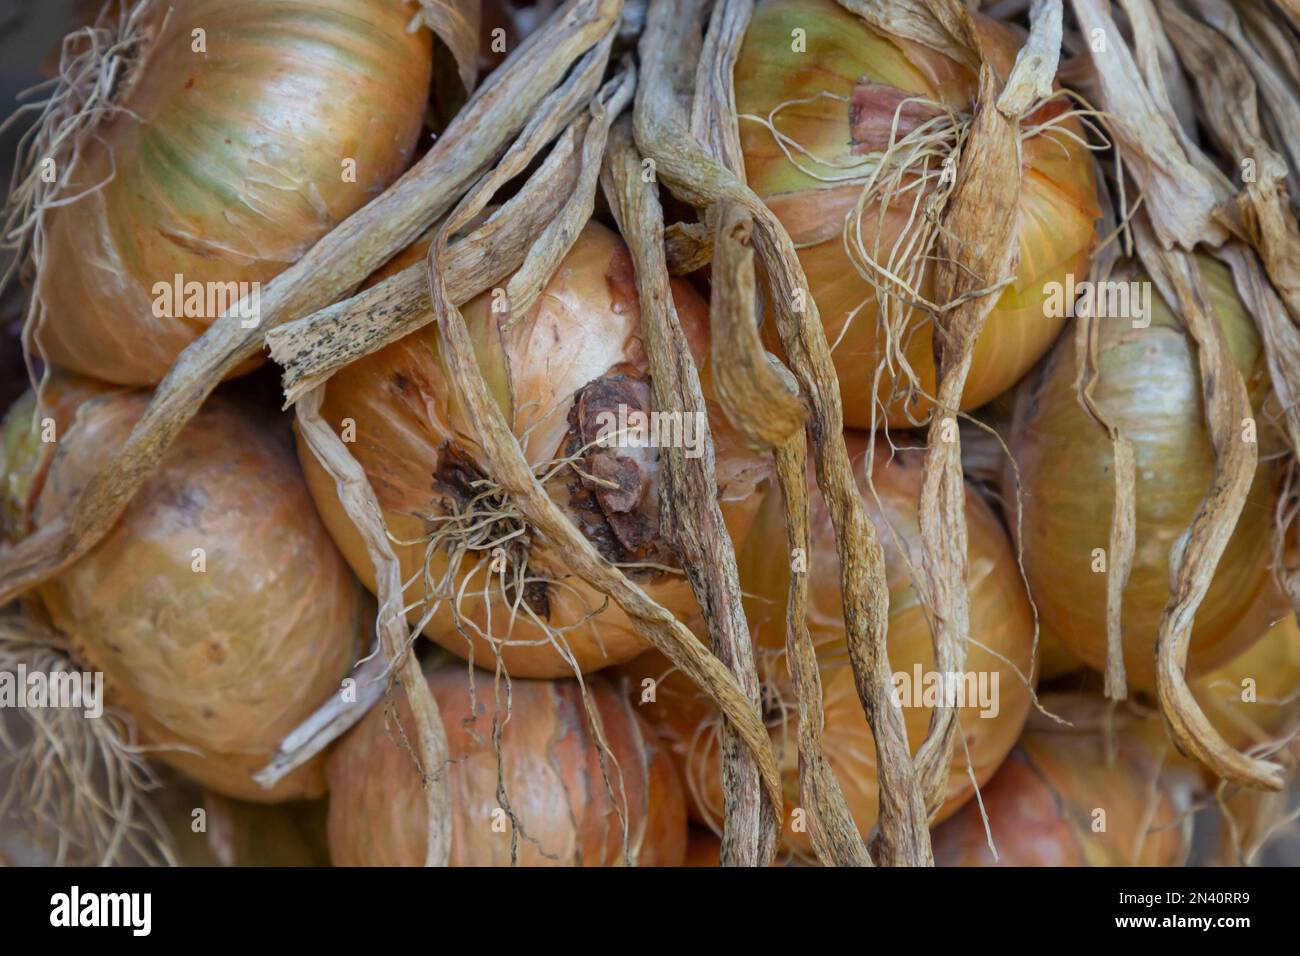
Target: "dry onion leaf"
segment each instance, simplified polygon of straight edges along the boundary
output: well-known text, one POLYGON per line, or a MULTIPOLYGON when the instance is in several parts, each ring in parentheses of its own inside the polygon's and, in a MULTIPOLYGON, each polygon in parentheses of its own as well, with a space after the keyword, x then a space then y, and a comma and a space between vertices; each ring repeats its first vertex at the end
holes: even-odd
POLYGON ((927 865, 932 861, 924 805, 909 751, 900 710, 894 706, 886 643, 888 601, 882 548, 858 493, 843 437, 843 414, 827 341, 790 238, 768 207, 731 171, 715 162, 694 139, 681 88, 689 69, 682 51, 698 50, 702 5, 692 0, 678 0, 652 5, 640 46, 642 76, 633 117, 638 148, 654 162, 657 173, 677 196, 703 209, 725 199, 736 201, 755 222, 754 241, 770 283, 777 327, 795 375, 809 400, 818 482, 830 506, 838 546, 849 651, 856 682, 877 746, 881 798, 878 830, 882 861, 895 865, 927 865))
MULTIPOLYGON (((714 653, 727 666, 756 710, 759 705, 759 684, 748 624, 742 606, 735 551, 719 508, 713 439, 706 423, 700 456, 692 462, 680 446, 660 449, 661 513, 667 517, 667 535, 680 557, 704 615, 714 653)), ((602 176, 604 191, 632 255, 649 362, 654 410, 708 420, 697 368, 671 299, 663 240, 663 212, 652 186, 641 180, 641 157, 632 142, 629 122, 621 122, 614 132, 602 176)), ((721 730, 726 807, 721 857, 726 865, 766 866, 774 859, 782 804, 764 801, 757 765, 728 721, 721 730)))

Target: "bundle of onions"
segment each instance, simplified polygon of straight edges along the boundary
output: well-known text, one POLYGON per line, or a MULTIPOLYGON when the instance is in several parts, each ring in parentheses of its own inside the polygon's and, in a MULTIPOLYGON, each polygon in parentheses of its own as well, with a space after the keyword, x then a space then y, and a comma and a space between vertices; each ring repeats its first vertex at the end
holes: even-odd
MULTIPOLYGON (((584 682, 592 705, 599 714, 601 733, 594 732, 583 701, 584 687, 574 680, 504 682, 464 665, 444 664, 430 673, 429 682, 447 731, 449 759, 446 769, 451 823, 451 866, 492 866, 512 864, 536 866, 605 865, 678 866, 686 859, 687 826, 684 799, 676 772, 650 727, 635 714, 624 691, 598 676, 584 682)), ((338 745, 327 766, 331 795, 328 822, 330 852, 334 865, 416 866, 424 863, 428 819, 418 770, 400 735, 413 740, 414 728, 404 696, 396 702, 397 727, 386 707, 377 707, 338 745)))
POLYGON ((1181 866, 1189 853, 1192 821, 1189 806, 1195 783, 1181 771, 1166 764, 1167 752, 1156 741, 1158 717, 1117 710, 1102 699, 1080 695, 1044 695, 1043 708, 1071 723, 1067 727, 1035 713, 1020 741, 989 784, 981 790, 982 808, 988 819, 987 834, 979 805, 971 803, 933 831, 932 842, 937 866, 1181 866), (997 851, 996 860, 987 843, 990 836, 997 851))
MULTIPOLYGON (((969 531, 970 641, 958 714, 966 746, 957 745, 941 818, 953 813, 972 794, 970 773, 981 783, 991 776, 1016 741, 1031 703, 1027 682, 1033 670, 1033 617, 1004 530, 985 504, 968 489, 966 515, 969 531)), ((880 531, 889 588, 889 656, 910 742, 915 751, 926 737, 933 701, 926 703, 927 686, 937 692, 929 614, 913 583, 922 572, 918 503, 922 474, 921 455, 900 449, 890 461, 890 448, 878 441, 869 484, 865 457, 872 440, 858 432, 846 436, 865 506, 880 531)), ((825 504, 814 488, 811 493, 808 628, 816 646, 823 688, 825 755, 839 781, 854 819, 864 835, 875 824, 878 802, 874 741, 857 693, 845 643, 837 557, 831 521, 825 504)), ((807 833, 792 814, 800 804, 795 704, 784 655, 786 592, 792 562, 785 549, 780 491, 773 490, 765 499, 739 557, 741 579, 758 654, 765 714, 783 766, 786 801, 785 848, 806 859, 812 853, 807 833)), ((644 707, 681 766, 696 819, 717 829, 722 819, 723 799, 717 712, 661 655, 651 651, 622 669, 639 689, 647 678, 655 681, 654 701, 644 707)))
MULTIPOLYGON (((190 421, 114 527, 93 550, 39 589, 40 603, 54 625, 71 639, 79 665, 103 673, 109 699, 132 715, 146 741, 158 747, 157 756, 215 791, 248 800, 269 801, 323 793, 323 761, 308 764, 266 791, 249 777, 266 764, 284 737, 340 687, 373 620, 363 609, 363 594, 316 515, 293 454, 288 430, 273 430, 241 406, 216 398, 190 421)), ((85 380, 55 380, 46 387, 40 419, 33 419, 31 394, 9 411, 4 428, 6 531, 19 538, 66 511, 124 441, 148 403, 148 394, 105 388, 85 380)))
MULTIPOLYGON (((1130 685, 1149 688, 1154 681, 1156 635, 1170 592, 1170 550, 1186 529, 1214 479, 1215 456, 1205 424, 1196 349, 1177 315, 1153 292, 1149 328, 1135 328, 1131 318, 1098 318, 1098 367, 1091 396, 1108 421, 1131 443, 1135 460, 1136 542, 1131 572, 1122 597, 1123 662, 1130 685)), ((1114 456, 1111 438, 1083 406, 1076 383, 1079 365, 1073 323, 1041 366, 1019 389, 1008 437, 1023 486, 1022 539, 1025 568, 1044 626, 1087 665, 1103 671, 1107 654, 1107 576, 1109 539, 1115 496, 1114 456)), ((1257 414, 1261 461, 1246 503, 1195 620, 1186 672, 1193 677, 1225 663, 1262 635, 1286 610, 1270 570, 1272 533, 1278 474, 1268 455, 1271 433, 1261 409, 1270 392, 1262 345, 1223 265, 1202 256, 1199 260, 1213 309, 1250 391, 1257 414)), ((1015 502, 1015 475, 1007 468, 1003 498, 1015 502)))
MULTIPOLYGON (((922 309, 903 306, 922 299, 933 302, 933 272, 919 231, 930 227, 926 205, 949 181, 942 164, 955 155, 977 88, 976 74, 928 47, 878 32, 831 0, 767 0, 756 8, 734 73, 747 180, 783 223, 796 245, 816 305, 832 344, 847 425, 872 427, 874 401, 882 401, 887 422, 898 427, 927 417, 935 385, 931 317, 922 309), (904 280, 911 289, 890 288, 890 307, 882 311, 878 290, 891 286, 889 276, 904 280)), ((976 346, 962 407, 975 408, 1013 385, 1047 351, 1065 319, 1045 314, 1046 285, 1087 271, 1099 216, 1091 160, 1064 95, 1043 102, 1022 124, 1022 174, 1019 213, 1019 265, 1015 280, 1003 291, 976 346)), ((1012 29, 976 15, 993 67, 1006 77, 1021 40, 1012 29)))
MULTIPOLYGON (((455 404, 441 359, 436 326, 432 324, 342 369, 328 383, 322 414, 342 435, 374 487, 400 562, 411 619, 442 646, 489 669, 500 663, 515 676, 551 678, 629 660, 645 648, 628 618, 593 588, 568 572, 563 554, 533 535, 522 515, 486 476, 474 431, 455 404)), ((487 292, 461 310, 477 342, 479 363, 527 456, 549 493, 606 558, 618 564, 661 605, 683 618, 695 612, 694 596, 660 533, 657 447, 621 447, 620 428, 629 444, 650 436, 633 434, 639 416, 649 412, 648 362, 641 337, 640 313, 629 252, 615 233, 589 222, 532 308, 512 324, 502 323, 487 292), (597 444, 607 424, 611 445, 597 444)), ((710 415, 717 449, 717 481, 732 536, 742 536, 757 502, 753 490, 769 473, 719 415, 710 415)), ((339 502, 334 482, 301 441, 300 458, 323 519, 361 580, 374 589, 374 570, 364 544, 339 502)), ((673 281, 674 302, 698 363, 707 353, 707 306, 686 283, 673 281)), ((426 247, 420 243, 389 264, 381 276, 421 258, 426 247)))
POLYGON ((430 82, 432 44, 427 30, 407 32, 415 8, 393 0, 331 0, 269 4, 255 0, 148 1, 135 11, 134 56, 117 95, 117 111, 79 144, 73 168, 58 171, 64 203, 46 213, 37 292, 45 317, 35 339, 43 355, 66 368, 121 384, 148 385, 159 382, 178 354, 256 283, 268 281, 305 253, 321 236, 376 195, 406 168, 419 133, 430 82))
POLYGON ((1268 630, 1261 639, 1233 660, 1203 676, 1192 685, 1193 694, 1207 717, 1237 750, 1273 752, 1300 733, 1300 631, 1294 614, 1289 614, 1268 630))

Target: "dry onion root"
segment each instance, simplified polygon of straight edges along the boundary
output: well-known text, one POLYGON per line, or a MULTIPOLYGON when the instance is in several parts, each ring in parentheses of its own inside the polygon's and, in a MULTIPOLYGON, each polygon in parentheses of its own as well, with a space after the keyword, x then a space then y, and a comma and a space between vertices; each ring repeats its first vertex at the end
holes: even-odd
MULTIPOLYGON (((179 859, 164 815, 156 805, 161 781, 141 750, 134 721, 118 709, 104 706, 101 714, 83 707, 6 707, 0 711, 0 860, 7 856, 11 865, 171 865, 179 859)), ((51 683, 79 673, 67 637, 23 614, 0 614, 0 672, 10 675, 41 673, 51 683)))
POLYGON ((1195 786, 1183 769, 1167 765, 1170 749, 1153 723, 1155 715, 1130 713, 1098 698, 1074 695, 1045 695, 1043 705, 1069 722, 1068 726, 1035 718, 993 780, 981 792, 981 805, 971 803, 933 832, 936 866, 1180 866, 1186 861, 1191 845, 1191 817, 1188 811, 1195 786))
MULTIPOLYGON (((921 43, 882 32, 830 0, 759 3, 736 67, 736 102, 748 181, 790 232, 833 351, 847 425, 869 428, 882 421, 901 428, 929 418, 936 391, 932 312, 948 307, 936 299, 934 259, 939 218, 962 160, 978 85, 976 71, 921 43)), ((1093 224, 1099 215, 1091 162, 1083 129, 1060 90, 1022 119, 1019 260, 1013 283, 1002 291, 976 347, 961 406, 975 408, 1012 386, 1047 350, 1065 320, 1065 312, 1045 313, 1045 285, 1086 271, 1096 237, 1093 224)), ((1022 41, 1013 30, 976 15, 987 61, 1005 76, 1022 41)))
MULTIPOLYGON (((1134 457, 1135 549, 1122 599, 1123 665, 1129 682, 1136 687, 1153 689, 1156 669, 1155 637, 1170 594, 1170 552, 1187 527, 1215 473, 1215 456, 1204 424, 1195 346, 1176 313, 1150 285, 1151 316, 1097 318, 1097 367, 1090 398, 1130 445, 1134 457)), ((1023 489, 1022 544, 1027 578, 1046 629, 1093 669, 1106 670, 1108 649, 1107 582, 1117 559, 1109 547, 1115 496, 1113 443, 1095 424, 1077 394, 1082 359, 1074 338, 1079 319, 1069 327, 1052 353, 1020 389, 1008 437, 1023 489)), ((1271 456, 1278 446, 1264 406, 1271 392, 1261 343, 1224 267, 1205 257, 1200 262, 1210 291, 1212 312, 1251 391, 1257 419, 1238 424, 1244 440, 1258 440, 1261 458, 1247 502, 1196 619, 1187 667, 1192 678, 1232 659, 1264 633, 1286 608, 1271 571, 1272 550, 1260 545, 1271 537, 1281 475, 1271 456)), ((1016 476, 1007 470, 1003 496, 1014 501, 1016 476)), ((1147 276, 1134 273, 1131 282, 1149 283, 1147 276)), ((1131 281, 1117 272, 1114 281, 1131 281)))
MULTIPOLYGON (((687 831, 683 794, 675 769, 649 726, 634 712, 625 694, 605 679, 536 681, 495 679, 484 672, 448 663, 435 668, 428 681, 448 728, 448 794, 452 833, 450 863, 457 866, 530 865, 609 865, 678 866, 685 860, 687 831), (583 698, 587 695, 599 716, 599 726, 593 724, 583 698)), ((403 696, 391 707, 376 708, 346 737, 328 761, 331 800, 328 827, 331 858, 339 866, 412 866, 423 862, 426 825, 419 779, 402 742, 411 733, 409 710, 403 696)))
MULTIPOLYGON (((960 734, 937 819, 947 818, 974 795, 972 784, 985 784, 1013 746, 1030 708, 1034 621, 1004 530, 976 495, 966 501, 970 536, 971 641, 963 676, 974 680, 961 691, 969 695, 958 709, 960 734)), ((921 479, 920 457, 913 451, 891 452, 882 441, 876 444, 870 485, 867 477, 869 441, 862 435, 849 435, 862 495, 873 519, 883 530, 890 601, 890 660, 899 681, 904 717, 914 751, 924 738, 933 707, 923 705, 925 682, 936 678, 928 609, 917 591, 920 550, 917 505, 921 479)), ((859 703, 847 658, 830 523, 823 500, 813 491, 811 516, 812 548, 805 571, 811 581, 807 621, 816 652, 823 690, 825 756, 841 785, 857 826, 865 836, 877 820, 876 760, 871 735, 859 703)), ((800 809, 799 770, 794 744, 795 716, 786 661, 784 621, 787 583, 792 572, 789 556, 771 543, 780 533, 779 495, 769 493, 738 559, 763 682, 764 713, 782 761, 787 800, 784 848, 803 859, 812 859, 804 809, 800 809)), ((621 668, 637 689, 648 678, 656 681, 654 701, 644 706, 677 761, 686 782, 694 819, 716 827, 722 803, 716 713, 659 655, 651 653, 621 668)))
MULTIPOLYGON (((359 587, 319 521, 295 461, 287 430, 260 423, 248 409, 217 398, 191 421, 113 530, 93 551, 36 592, 40 611, 69 639, 73 657, 85 669, 102 672, 109 699, 132 715, 152 753, 216 791, 251 800, 280 800, 324 792, 322 764, 317 760, 266 791, 251 779, 287 733, 328 696, 341 692, 369 623, 359 587)), ((76 379, 48 381, 40 412, 30 397, 12 410, 5 424, 6 511, 10 536, 22 537, 64 511, 140 417, 148 396, 76 379)))

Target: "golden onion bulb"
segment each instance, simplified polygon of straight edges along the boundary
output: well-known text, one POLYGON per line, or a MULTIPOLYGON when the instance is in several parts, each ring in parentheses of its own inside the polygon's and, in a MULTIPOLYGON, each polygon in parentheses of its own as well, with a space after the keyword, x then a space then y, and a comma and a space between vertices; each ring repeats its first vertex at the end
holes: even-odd
POLYGON ((1235 749, 1274 749, 1300 731, 1300 631, 1294 614, 1287 614, 1242 654, 1193 682, 1191 689, 1202 710, 1235 749))
MULTIPOLYGON (((971 488, 967 490, 966 517, 969 535, 970 644, 964 673, 983 683, 983 707, 974 692, 957 709, 976 780, 987 781, 1015 743, 1031 703, 1026 681, 1032 673, 1033 619, 1007 538, 997 519, 971 488)), ((928 615, 911 580, 922 571, 918 505, 922 471, 919 453, 900 450, 890 462, 888 446, 877 444, 872 475, 879 505, 868 488, 865 457, 870 439, 858 432, 846 435, 863 501, 884 545, 889 596, 889 656, 913 753, 925 739, 932 709, 925 701, 925 682, 935 671, 928 615)), ((808 628, 817 650, 823 689, 825 755, 840 784, 858 827, 866 835, 876 821, 878 799, 874 742, 857 693, 845 643, 837 554, 829 513, 815 487, 811 493, 808 628)), ((758 657, 764 712, 782 766, 786 804, 785 848, 806 859, 812 854, 807 832, 792 825, 799 798, 796 703, 790 686, 784 650, 786 591, 792 560, 787 552, 780 492, 775 489, 766 496, 740 555, 741 582, 758 657)), ((682 769, 696 820, 718 828, 722 822, 723 798, 717 712, 688 679, 654 651, 619 669, 639 692, 647 678, 655 681, 654 701, 643 706, 682 769)), ((957 743, 941 818, 951 814, 972 795, 965 750, 957 743)))
POLYGON ((1196 784, 1183 770, 1166 764, 1164 748, 1154 744, 1150 725, 1160 720, 1155 714, 1142 718, 1113 710, 1108 701, 1079 695, 1044 695, 1043 708, 1071 723, 1066 727, 1038 714, 992 780, 981 789, 981 805, 971 802, 931 833, 936 866, 1181 866, 1190 850, 1191 827, 1190 804, 1196 784), (998 854, 996 861, 987 843, 990 833, 998 854), (987 814, 987 833, 981 811, 987 814))
MULTIPOLYGON (((780 219, 794 241, 829 341, 838 343, 833 352, 847 425, 871 428, 873 398, 884 402, 888 424, 903 427, 928 415, 929 402, 904 403, 886 374, 877 393, 873 376, 886 357, 875 292, 850 259, 841 233, 863 188, 861 180, 846 182, 850 167, 887 148, 896 110, 906 97, 918 97, 969 113, 977 88, 977 75, 925 46, 881 34, 831 0, 765 0, 756 9, 733 73, 748 182, 780 219), (779 142, 768 123, 793 142, 779 142)), ((1099 215, 1090 155, 1073 137, 1083 133, 1062 96, 1043 104, 1022 121, 1022 131, 1055 124, 1023 137, 1019 221, 1019 264, 1014 281, 1002 293, 975 348, 962 408, 975 408, 1014 385, 1048 349, 1066 319, 1047 313, 1048 284, 1086 275, 1095 238, 1094 222, 1099 215)), ((931 318, 918 311, 898 340, 922 391, 936 394, 931 318)), ((870 205, 861 217, 863 247, 869 252, 878 244, 882 256, 899 238, 910 214, 913 195, 895 198, 881 226, 878 207, 870 205)), ((995 67, 1005 78, 1022 40, 1012 28, 975 15, 995 67)), ((932 115, 927 107, 914 101, 901 106, 898 136, 902 136, 932 115)), ((925 267, 918 288, 927 299, 933 296, 933 270, 925 267)))
MULTIPOLYGON (((682 865, 686 855, 687 827, 684 800, 674 767, 649 727, 635 714, 624 693, 599 676, 584 681, 601 720, 607 752, 593 733, 577 680, 515 680, 495 694, 493 676, 462 665, 439 666, 428 678, 447 733, 449 762, 445 768, 451 824, 451 866, 504 866, 512 863, 512 842, 516 841, 519 866, 682 865), (499 749, 493 746, 493 729, 503 721, 499 749)), ((331 858, 336 866, 420 866, 425 862, 427 822, 425 798, 411 752, 401 746, 398 727, 381 706, 373 709, 343 740, 329 760, 330 801, 328 831, 331 858)), ((409 741, 416 737, 405 696, 396 705, 396 715, 409 741)))
POLYGON ((266 3, 256 0, 186 0, 155 5, 142 46, 118 98, 121 108, 84 144, 63 195, 80 197, 46 214, 44 251, 36 290, 46 315, 36 337, 43 356, 65 368, 123 385, 156 385, 182 351, 229 305, 300 258, 323 235, 385 188, 406 168, 419 133, 430 82, 431 42, 428 30, 407 32, 415 8, 394 0, 333 0, 266 3))
MULTIPOLYGON (((423 632, 449 650, 487 668, 495 668, 498 652, 508 672, 520 677, 555 677, 626 661, 645 648, 627 615, 567 569, 564 555, 532 533, 505 498, 492 490, 472 428, 455 405, 440 357, 437 325, 431 324, 339 371, 327 384, 322 416, 345 438, 376 492, 401 568, 412 622, 428 618, 423 632)), ((463 313, 477 343, 479 362, 529 461, 543 477, 549 494, 607 559, 617 563, 653 598, 680 618, 696 612, 692 590, 660 533, 658 448, 592 447, 602 413, 649 411, 648 369, 630 254, 616 234, 593 222, 586 226, 533 307, 508 329, 500 331, 488 292, 465 305, 463 313), (575 467, 559 464, 574 455, 575 467)), ((708 416, 714 432, 721 502, 732 538, 742 537, 768 470, 718 414, 708 416)), ((364 584, 374 589, 374 570, 364 544, 339 502, 334 482, 300 440, 299 455, 324 522, 364 584)), ((671 289, 682 324, 698 362, 707 355, 707 307, 690 285, 675 280, 671 289)), ((382 275, 424 255, 422 243, 398 258, 382 275)))
MULTIPOLYGON (((1136 548, 1122 604, 1124 666, 1131 686, 1153 687, 1156 637, 1170 590, 1169 551, 1186 529, 1214 479, 1215 457, 1206 427, 1195 346, 1169 306, 1153 290, 1149 328, 1135 328, 1129 318, 1099 319, 1099 372, 1093 392, 1097 405, 1132 444, 1135 457, 1136 548)), ((1106 572, 1115 488, 1111 439, 1080 404, 1076 389, 1077 359, 1073 323, 1037 372, 1020 388, 1008 440, 1023 484, 1022 541, 1026 573, 1044 625, 1075 655, 1093 668, 1104 671, 1106 659, 1106 572)), ((1285 610, 1270 569, 1277 473, 1265 454, 1269 437, 1263 416, 1258 416, 1261 461, 1243 511, 1195 620, 1186 670, 1192 678, 1230 660, 1260 636, 1285 610)), ((1204 257, 1200 261, 1213 308, 1258 411, 1269 392, 1262 344, 1234 289, 1228 269, 1204 257)), ((1008 469, 1004 484, 1004 500, 1014 502, 1015 477, 1008 469)))
MULTIPOLYGON (((248 800, 279 800, 323 793, 323 761, 310 763, 267 791, 249 777, 266 764, 285 736, 341 687, 373 619, 363 609, 361 590, 318 519, 294 457, 290 436, 260 423, 250 409, 214 398, 186 426, 112 529, 91 551, 39 588, 40 601, 53 624, 70 638, 78 663, 103 674, 108 697, 133 717, 156 756, 218 792, 248 800)), ((148 404, 149 394, 56 380, 47 387, 42 420, 31 419, 31 398, 14 407, 5 423, 6 514, 9 534, 16 538, 70 512, 88 481, 104 469, 148 404), (57 451, 30 436, 49 426, 58 437, 57 451)))

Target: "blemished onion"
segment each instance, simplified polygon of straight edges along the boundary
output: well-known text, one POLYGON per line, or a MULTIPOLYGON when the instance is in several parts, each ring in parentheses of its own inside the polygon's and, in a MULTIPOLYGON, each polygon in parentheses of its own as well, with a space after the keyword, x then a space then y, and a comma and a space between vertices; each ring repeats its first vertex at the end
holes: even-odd
POLYGON ((992 854, 979 806, 971 802, 931 833, 936 866, 1180 866, 1190 850, 1191 824, 1190 804, 1196 782, 1183 770, 1166 762, 1167 757, 1148 726, 1160 722, 1157 714, 1137 715, 1115 710, 1102 698, 1057 694, 1043 696, 1043 707, 1073 724, 1068 727, 1037 714, 1006 761, 980 794, 998 859, 992 854))
MULTIPOLYGON (((886 358, 876 293, 851 260, 842 233, 862 190, 862 161, 887 149, 896 113, 905 97, 921 97, 967 113, 978 86, 974 73, 920 44, 882 35, 831 0, 768 0, 757 7, 735 68, 736 100, 748 180, 791 234, 829 340, 838 344, 833 353, 848 426, 871 427, 873 397, 885 403, 889 425, 905 426, 928 415, 929 401, 905 402, 886 372, 877 391, 874 375, 886 358), (749 117, 767 121, 792 142, 779 143, 771 128, 749 117)), ((1046 102, 1024 120, 1020 201, 1019 263, 1015 281, 1003 291, 977 344, 963 396, 963 408, 975 408, 1015 384, 1049 348, 1065 319, 1045 315, 1046 284, 1085 274, 1096 239, 1094 222, 1099 215, 1090 155, 1073 137, 1083 132, 1062 96, 1046 102), (1046 122, 1055 128, 1032 132, 1046 122)), ((861 215, 862 246, 882 263, 906 226, 914 195, 895 197, 881 227, 879 206, 870 204, 861 215)), ((918 309, 897 339, 925 395, 935 394, 931 319, 918 309)), ((976 15, 975 20, 990 45, 993 64, 1005 77, 1022 41, 1012 29, 976 15)), ((898 139, 935 115, 928 106, 910 99, 899 111, 898 139)), ((918 288, 927 299, 932 299, 933 270, 926 266, 918 288)), ((900 391, 911 382, 895 365, 900 391)))
MULTIPOLYGON (((1153 288, 1149 328, 1134 328, 1132 318, 1099 318, 1099 368, 1092 394, 1099 408, 1132 444, 1135 458, 1136 544, 1131 573, 1122 598, 1123 659, 1130 686, 1153 687, 1156 635, 1170 592, 1169 550, 1186 529, 1214 479, 1215 457, 1205 423, 1195 348, 1180 321, 1153 288)), ((1008 441, 1023 484, 1022 540, 1026 575, 1045 627, 1088 666, 1104 671, 1107 651, 1106 578, 1101 552, 1108 548, 1115 492, 1112 441, 1081 404, 1075 384, 1078 366, 1073 322, 1040 368, 1019 388, 1008 441)), ((1186 670, 1192 678, 1233 658, 1263 634, 1286 610, 1270 569, 1278 474, 1267 453, 1271 439, 1263 404, 1270 394, 1263 348, 1226 267, 1206 257, 1198 257, 1212 305, 1255 405, 1261 460, 1248 499, 1195 620, 1186 670)), ((1015 477, 1008 467, 1002 491, 1005 501, 1015 502, 1015 477)))
MULTIPOLYGON (((157 756, 217 792, 244 799, 267 802, 323 793, 323 761, 310 762, 267 791, 252 780, 286 736, 342 685, 374 619, 363 604, 363 592, 319 522, 295 459, 290 434, 260 423, 251 410, 217 397, 189 422, 113 528, 93 550, 39 589, 40 604, 54 625, 71 639, 78 664, 103 673, 109 700, 129 712, 157 756)), ((52 380, 45 389, 42 420, 33 421, 31 395, 14 406, 5 422, 6 523, 10 537, 20 537, 68 509, 86 483, 119 448, 148 403, 149 394, 105 387, 86 380, 52 380), (52 424, 58 445, 39 441, 46 424, 52 424)))
POLYGON ((1269 753, 1300 733, 1300 631, 1294 614, 1288 614, 1242 654, 1200 678, 1191 686, 1194 696, 1208 718, 1233 746, 1240 750, 1262 749, 1269 753))
MULTIPOLYGON (((584 681, 601 721, 606 750, 592 730, 577 680, 502 680, 497 696, 492 675, 458 664, 441 664, 428 677, 447 732, 449 760, 446 768, 451 822, 450 864, 454 866, 504 866, 512 863, 512 842, 520 866, 610 865, 675 866, 684 863, 688 825, 681 785, 667 753, 621 689, 597 675, 584 681), (494 729, 500 727, 499 751, 494 742, 494 729)), ((394 706, 401 730, 383 705, 375 708, 338 745, 327 766, 331 796, 328 823, 331 859, 336 866, 420 866, 425 859, 426 809, 417 766, 399 742, 402 729, 411 740, 415 733, 404 696, 394 706)))
POLYGON ((419 134, 430 82, 431 42, 428 30, 406 31, 415 9, 394 0, 333 0, 274 3, 251 0, 185 0, 155 5, 115 115, 80 147, 80 159, 61 195, 81 197, 48 213, 37 292, 46 314, 36 340, 45 357, 66 368, 120 384, 151 385, 160 381, 179 353, 216 319, 215 284, 238 292, 238 283, 267 282, 298 259, 325 233, 380 192, 406 168, 419 134), (206 294, 187 303, 161 300, 157 282, 175 289, 177 275, 206 294))
MULTIPOLYGON (((957 710, 977 781, 986 782, 1014 744, 1031 704, 1026 681, 1032 673, 1033 625, 1030 607, 1004 529, 973 489, 968 489, 966 515, 969 530, 971 637, 965 672, 984 676, 997 712, 982 718, 977 702, 970 700, 957 710)), ((922 572, 918 506, 922 473, 920 453, 900 449, 893 458, 883 441, 875 446, 874 483, 880 502, 877 506, 866 480, 867 435, 851 432, 845 435, 867 512, 880 530, 889 587, 889 658, 893 673, 909 678, 902 704, 909 739, 914 751, 925 738, 932 708, 912 698, 913 677, 918 667, 923 679, 934 672, 932 639, 926 612, 911 581, 922 572)), ((824 696, 824 748, 859 829, 866 835, 875 823, 878 803, 874 742, 857 693, 847 653, 834 536, 826 505, 814 487, 811 491, 808 628, 817 649, 824 696)), ((765 715, 782 764, 786 802, 785 848, 806 859, 812 855, 807 833, 796 827, 793 812, 800 804, 796 739, 797 717, 784 654, 786 593, 791 560, 786 550, 779 490, 768 493, 739 556, 746 608, 757 649, 765 715)), ((717 828, 722 820, 723 800, 717 714, 699 692, 657 652, 650 652, 621 669, 638 689, 646 678, 655 679, 655 700, 643 706, 681 766, 696 820, 717 828)), ((972 794, 965 753, 959 742, 950 775, 948 797, 939 818, 952 814, 972 794)))
MULTIPOLYGON (((432 324, 340 370, 328 383, 321 414, 341 435, 366 472, 382 508, 401 568, 412 622, 428 617, 424 632, 444 647, 489 669, 497 665, 497 652, 509 673, 523 677, 561 677, 628 660, 645 648, 625 613, 568 570, 561 554, 534 538, 512 506, 488 484, 470 427, 453 405, 451 387, 440 364, 437 326, 432 324)), ((501 333, 487 292, 461 310, 477 342, 479 362, 528 457, 552 496, 607 559, 617 563, 660 604, 682 618, 696 612, 691 589, 660 533, 657 448, 594 447, 603 413, 649 411, 648 371, 630 254, 616 234, 593 222, 586 226, 533 307, 501 333), (559 462, 579 452, 572 467, 559 462)), ((739 541, 758 502, 754 490, 770 474, 764 462, 748 450, 721 413, 711 414, 721 501, 732 538, 739 541)), ((374 590, 374 572, 366 547, 339 503, 334 482, 300 440, 300 457, 323 519, 359 577, 374 590)), ((707 307, 690 285, 674 280, 673 300, 698 363, 707 355, 707 307)), ((418 243, 379 273, 376 279, 424 256, 424 245, 418 243)))

